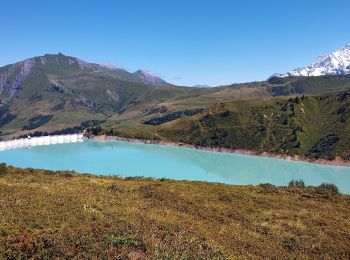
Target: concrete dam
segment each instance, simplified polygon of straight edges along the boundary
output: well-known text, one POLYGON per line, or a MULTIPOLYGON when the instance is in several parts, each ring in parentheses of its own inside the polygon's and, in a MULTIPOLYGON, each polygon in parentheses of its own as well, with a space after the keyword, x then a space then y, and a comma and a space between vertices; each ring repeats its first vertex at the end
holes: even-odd
POLYGON ((0 151, 24 147, 28 147, 46 145, 58 144, 69 143, 82 142, 84 138, 83 134, 71 134, 67 135, 55 135, 51 136, 31 137, 6 141, 1 141, 0 144, 0 151))

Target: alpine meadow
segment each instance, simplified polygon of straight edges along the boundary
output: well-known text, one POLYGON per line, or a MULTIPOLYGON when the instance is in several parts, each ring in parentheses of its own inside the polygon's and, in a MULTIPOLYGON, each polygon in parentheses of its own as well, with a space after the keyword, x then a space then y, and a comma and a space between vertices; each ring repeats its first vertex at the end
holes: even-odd
POLYGON ((0 259, 290 259, 350 259, 350 44, 348 18, 350 4, 344 0, 328 1, 235 1, 221 0, 216 2, 160 1, 41 1, 22 2, 5 0, 2 4, 3 36, 0 47, 0 259))

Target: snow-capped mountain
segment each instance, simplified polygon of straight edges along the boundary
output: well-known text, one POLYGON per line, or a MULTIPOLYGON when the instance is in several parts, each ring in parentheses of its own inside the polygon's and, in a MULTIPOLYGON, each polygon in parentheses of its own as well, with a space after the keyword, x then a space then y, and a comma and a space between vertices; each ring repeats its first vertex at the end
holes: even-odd
POLYGON ((348 44, 341 49, 326 55, 318 57, 316 61, 309 66, 301 68, 297 68, 289 72, 282 74, 277 73, 272 76, 277 77, 300 76, 310 76, 333 75, 339 75, 350 74, 350 44, 348 44))

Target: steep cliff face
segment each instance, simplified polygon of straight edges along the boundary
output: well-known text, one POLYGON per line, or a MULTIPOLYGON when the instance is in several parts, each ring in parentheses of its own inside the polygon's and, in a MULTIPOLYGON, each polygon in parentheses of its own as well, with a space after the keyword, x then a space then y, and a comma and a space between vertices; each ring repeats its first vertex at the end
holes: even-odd
POLYGON ((0 72, 0 94, 3 94, 4 91, 6 91, 8 97, 12 97, 21 89, 23 81, 24 81, 31 71, 36 62, 35 59, 28 59, 21 62, 11 65, 4 67, 0 72))

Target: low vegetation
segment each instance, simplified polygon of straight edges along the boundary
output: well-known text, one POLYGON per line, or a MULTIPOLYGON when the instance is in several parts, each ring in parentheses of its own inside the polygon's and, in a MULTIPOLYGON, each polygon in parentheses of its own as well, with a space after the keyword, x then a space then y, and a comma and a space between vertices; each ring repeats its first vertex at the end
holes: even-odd
POLYGON ((187 116, 193 116, 203 111, 203 109, 199 108, 197 109, 187 110, 183 111, 179 111, 165 115, 166 116, 156 117, 151 119, 144 122, 144 124, 149 125, 160 125, 177 119, 180 118, 187 116))
POLYGON ((51 120, 53 116, 53 115, 41 115, 34 117, 29 120, 26 125, 23 126, 23 130, 31 130, 39 127, 45 124, 51 120))
POLYGON ((292 188, 296 187, 300 188, 304 188, 305 186, 304 181, 302 180, 293 180, 289 182, 288 187, 292 188))
POLYGON ((339 190, 337 186, 333 184, 327 183, 322 183, 321 185, 317 187, 319 190, 324 191, 328 191, 332 193, 339 193, 339 190))
MULTIPOLYGON (((278 154, 297 155, 301 157, 328 159, 332 160, 338 157, 344 160, 350 160, 350 142, 348 142, 350 134, 350 91, 340 92, 341 93, 316 96, 299 96, 287 98, 256 99, 233 102, 220 102, 208 107, 196 115, 175 119, 171 122, 161 121, 159 126, 155 124, 151 126, 119 125, 101 128, 98 134, 112 133, 126 137, 139 137, 147 139, 156 139, 166 141, 181 142, 197 146, 210 147, 221 147, 231 149, 246 149, 261 152, 267 152, 278 154)), ((159 119, 167 118, 163 116, 159 119)))
POLYGON ((167 259, 225 259, 238 257, 255 258, 330 258, 345 259, 350 257, 350 196, 338 194, 334 186, 326 184, 316 187, 306 187, 302 181, 294 181, 287 187, 279 187, 269 184, 254 186, 239 186, 214 183, 149 179, 140 177, 121 178, 117 176, 106 177, 82 174, 66 171, 52 171, 15 168, 0 164, 0 258, 7 259, 43 258, 47 259, 56 258, 167 259))
MULTIPOLYGON (((12 73, 3 86, 3 90, 0 94, 0 134, 2 139, 8 139, 33 132, 50 132, 79 127, 82 122, 89 120, 97 120, 106 122, 102 125, 109 128, 119 128, 119 133, 124 128, 130 127, 144 129, 152 126, 158 126, 184 119, 189 116, 181 112, 202 108, 208 108, 220 102, 229 103, 237 103, 238 108, 242 102, 254 101, 263 104, 266 100, 274 98, 279 99, 298 95, 303 96, 336 94, 342 92, 350 92, 350 75, 340 75, 313 77, 299 77, 271 78, 267 81, 235 84, 211 88, 195 88, 176 86, 169 84, 160 84, 153 85, 140 79, 137 74, 119 70, 113 70, 93 64, 86 63, 84 70, 79 66, 76 58, 58 54, 32 58, 37 61, 28 75, 24 77, 20 75, 21 62, 14 65, 17 69, 11 72, 12 65, 0 68, 0 74, 5 78, 12 73), (48 62, 41 63, 42 58, 48 62), (143 125, 146 121, 150 125, 143 125)), ((345 122, 349 110, 345 107, 339 107, 338 114, 327 115, 328 119, 339 118, 345 122)), ((314 155, 318 155, 317 149, 325 147, 320 142, 320 147, 315 147, 314 155)), ((137 136, 147 136, 145 132, 138 132, 137 136)), ((286 124, 292 120, 284 118, 286 124)), ((239 112, 244 112, 244 104, 239 112)), ((335 139, 326 139, 327 143, 335 139)))

